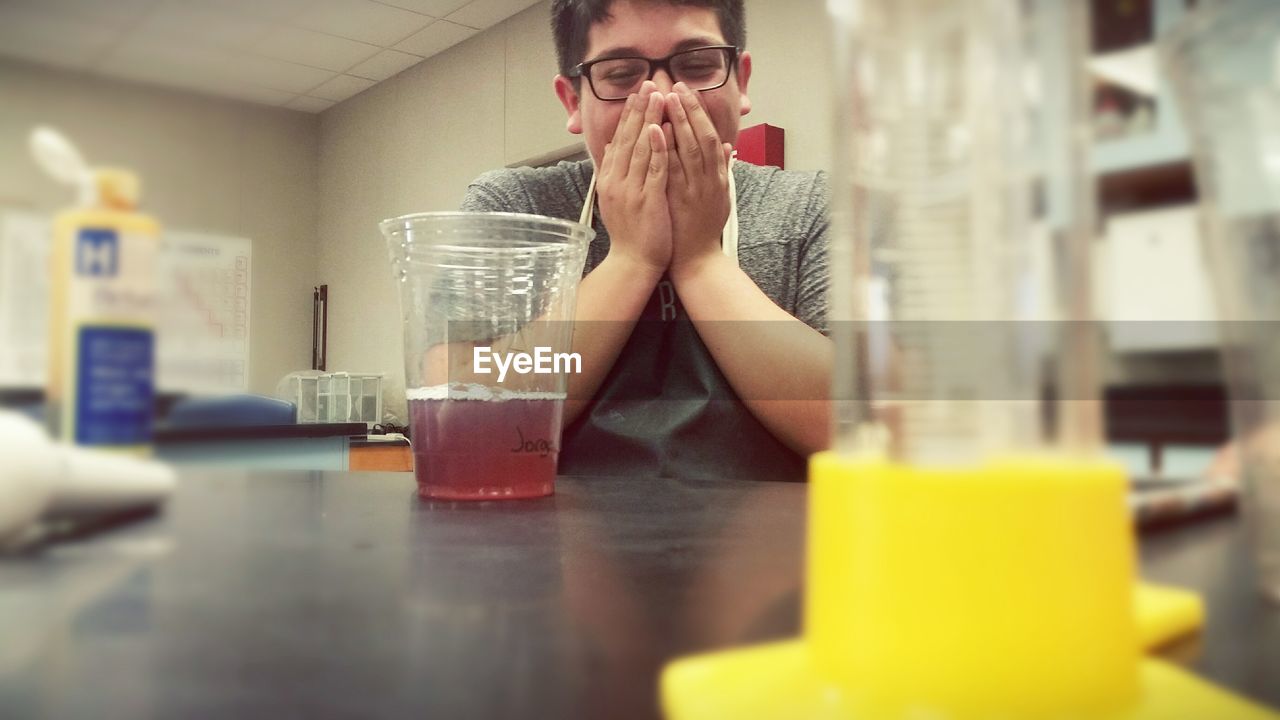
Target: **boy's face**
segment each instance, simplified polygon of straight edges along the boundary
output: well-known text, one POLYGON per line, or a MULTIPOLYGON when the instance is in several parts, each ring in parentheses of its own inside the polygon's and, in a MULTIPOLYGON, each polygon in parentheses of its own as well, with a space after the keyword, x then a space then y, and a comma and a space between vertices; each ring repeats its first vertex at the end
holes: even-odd
MULTIPOLYGON (((616 0, 610 9, 611 17, 590 27, 584 61, 610 54, 660 58, 693 45, 726 45, 715 11, 711 8, 672 5, 664 2, 638 2, 631 0, 616 0)), ((584 135, 588 151, 597 165, 601 162, 606 144, 612 140, 625 103, 598 100, 593 94, 586 78, 581 78, 580 87, 575 90, 570 79, 557 74, 555 85, 557 94, 568 113, 568 131, 584 135)), ((718 89, 698 93, 722 140, 736 145, 740 117, 751 110, 746 92, 751 66, 750 54, 744 51, 740 54, 739 63, 726 84, 718 89)), ((661 93, 672 92, 673 80, 662 70, 658 70, 653 79, 661 93)))

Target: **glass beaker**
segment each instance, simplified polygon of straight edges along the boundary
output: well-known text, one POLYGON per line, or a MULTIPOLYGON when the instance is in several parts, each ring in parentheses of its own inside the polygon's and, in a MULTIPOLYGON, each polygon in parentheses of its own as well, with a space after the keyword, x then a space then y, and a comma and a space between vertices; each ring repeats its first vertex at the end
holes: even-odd
POLYGON ((1280 327, 1275 322, 1280 318, 1280 4, 1270 0, 1203 1, 1162 44, 1161 50, 1190 138, 1200 199, 1203 247, 1218 301, 1224 364, 1232 403, 1240 478, 1245 494, 1244 510, 1257 551, 1258 579, 1264 595, 1280 603, 1280 327))
POLYGON ((394 274, 399 281, 404 330, 406 388, 416 475, 420 496, 445 499, 507 499, 546 496, 553 492, 568 374, 581 371, 581 358, 571 352, 576 293, 593 230, 577 223, 534 215, 456 212, 415 214, 383 221, 379 226, 388 243, 394 274))
POLYGON ((848 454, 877 451, 895 460, 928 464, 974 463, 993 454, 1046 450, 1051 445, 1081 454, 1096 453, 1102 436, 1098 397, 1099 345, 1089 291, 1094 199, 1085 168, 1089 139, 1085 77, 1087 7, 1053 0, 873 0, 832 3, 828 4, 838 21, 839 113, 834 225, 849 242, 832 243, 832 309, 837 350, 835 450, 848 454), (1061 402, 1053 419, 1041 401, 1051 388, 1061 402))

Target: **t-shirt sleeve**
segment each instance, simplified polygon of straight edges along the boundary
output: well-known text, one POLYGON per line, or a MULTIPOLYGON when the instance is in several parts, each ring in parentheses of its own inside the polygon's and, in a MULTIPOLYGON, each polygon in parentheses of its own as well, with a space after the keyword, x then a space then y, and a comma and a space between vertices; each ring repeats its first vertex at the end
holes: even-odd
POLYGON ((463 212, 529 212, 520 206, 515 200, 524 195, 519 180, 511 170, 498 170, 485 173, 469 184, 460 207, 463 212))
POLYGON ((828 211, 829 191, 827 175, 820 171, 815 177, 810 193, 808 212, 804 215, 809 224, 802 243, 799 258, 798 292, 796 298, 796 317, 825 335, 829 334, 828 321, 828 296, 830 281, 829 256, 828 258, 830 224, 828 211))

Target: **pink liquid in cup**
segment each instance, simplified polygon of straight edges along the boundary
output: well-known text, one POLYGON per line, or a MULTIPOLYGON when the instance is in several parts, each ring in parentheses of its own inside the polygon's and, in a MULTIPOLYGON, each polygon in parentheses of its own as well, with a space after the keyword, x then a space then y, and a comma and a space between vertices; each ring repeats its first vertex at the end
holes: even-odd
POLYGON ((450 392, 443 386, 408 391, 416 478, 421 498, 460 500, 512 499, 541 497, 553 494, 557 465, 564 396, 547 393, 505 393, 497 396, 478 385, 450 392))

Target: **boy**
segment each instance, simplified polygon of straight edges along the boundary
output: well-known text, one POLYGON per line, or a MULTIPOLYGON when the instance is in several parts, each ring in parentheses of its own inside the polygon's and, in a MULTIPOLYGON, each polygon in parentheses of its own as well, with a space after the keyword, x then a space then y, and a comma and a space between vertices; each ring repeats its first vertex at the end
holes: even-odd
POLYGON ((568 115, 567 131, 584 136, 590 160, 537 169, 525 168, 487 173, 469 186, 463 210, 523 212, 580 220, 596 229, 579 290, 573 351, 583 356, 583 373, 571 376, 560 462, 562 474, 803 479, 805 456, 827 445, 830 422, 827 402, 833 348, 826 333, 827 251, 826 176, 756 167, 731 159, 741 117, 751 110, 747 89, 751 71, 742 0, 554 0, 551 17, 560 68, 553 87, 568 115))

